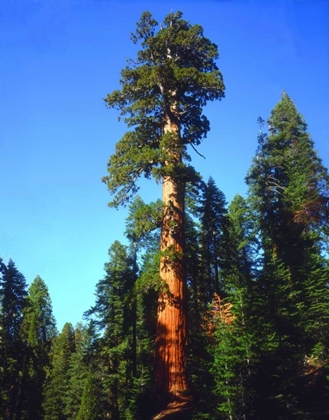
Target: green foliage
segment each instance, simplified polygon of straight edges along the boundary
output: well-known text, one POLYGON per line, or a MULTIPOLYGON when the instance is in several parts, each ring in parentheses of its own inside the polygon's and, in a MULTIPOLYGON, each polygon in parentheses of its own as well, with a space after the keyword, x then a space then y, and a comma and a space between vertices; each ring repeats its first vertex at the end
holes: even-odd
POLYGON ((9 260, 7 267, 1 262, 1 271, 2 277, 0 282, 1 292, 0 298, 1 300, 1 330, 4 337, 3 340, 11 340, 13 341, 18 340, 20 333, 20 329, 23 316, 23 310, 26 305, 26 298, 27 294, 26 287, 26 281, 24 277, 17 269, 13 261, 9 260))
POLYGON ((27 356, 28 376, 25 394, 26 407, 24 415, 24 418, 43 419, 44 417, 43 407, 44 395, 44 386, 47 374, 50 368, 50 354, 52 341, 57 334, 56 323, 52 311, 52 305, 48 289, 44 281, 38 275, 28 289, 27 304, 24 310, 24 316, 22 324, 22 335, 25 339, 27 343, 27 356))
POLYGON ((161 226, 163 210, 163 204, 161 200, 148 204, 145 204, 143 200, 137 195, 130 205, 128 218, 126 220, 126 229, 125 233, 131 244, 134 248, 133 252, 139 253, 137 252, 144 249, 149 249, 154 246, 154 242, 159 243, 159 229, 161 226))
POLYGON ((196 175, 193 168, 182 161, 188 162, 190 158, 187 152, 187 145, 197 146, 209 131, 209 122, 202 112, 202 107, 210 100, 221 99, 224 95, 224 84, 216 63, 218 56, 217 46, 204 36, 202 26, 193 25, 182 19, 182 12, 170 13, 165 19, 159 30, 156 32, 158 24, 149 12, 144 12, 132 38, 135 43, 141 42, 142 49, 138 52, 136 61, 131 60, 128 66, 122 70, 120 83, 122 88, 108 95, 105 100, 108 107, 118 109, 126 124, 132 128, 116 145, 115 153, 108 162, 108 176, 102 177, 114 197, 110 205, 116 207, 130 199, 138 189, 136 181, 143 173, 147 179, 152 176, 157 180, 164 176, 183 179, 185 181, 195 179, 196 175), (166 132, 165 128, 169 121, 178 127, 178 140, 173 132, 166 132))
POLYGON ((52 305, 47 286, 40 276, 37 276, 31 284, 28 291, 28 304, 24 314, 24 322, 28 336, 28 341, 31 346, 37 345, 38 343, 49 344, 53 338, 57 335, 56 324, 52 311, 52 305))
POLYGON ((225 252, 227 232, 227 224, 225 215, 227 214, 225 196, 217 187, 213 179, 210 177, 207 183, 203 185, 202 194, 198 211, 201 223, 201 236, 200 241, 201 253, 200 257, 202 266, 201 269, 204 275, 205 296, 204 297, 207 302, 211 302, 214 293, 220 294, 224 288, 220 284, 219 271, 224 268, 225 262, 225 252))
POLYGON ((214 358, 213 371, 215 378, 215 395, 219 401, 218 406, 219 412, 224 414, 230 418, 241 418, 244 413, 244 406, 246 402, 244 383, 246 380, 248 365, 247 342, 245 332, 238 331, 235 323, 230 326, 220 321, 216 327, 216 346, 214 352, 214 358))
MULTIPOLYGON (((143 404, 146 394, 150 389, 153 358, 157 296, 156 285, 158 281, 159 260, 154 257, 158 254, 158 243, 157 223, 152 222, 159 217, 159 213, 162 209, 162 205, 145 205, 138 196, 131 204, 126 226, 126 235, 129 240, 129 246, 125 246, 117 241, 109 248, 109 261, 105 266, 106 276, 96 284, 96 304, 85 314, 93 319, 94 324, 101 335, 96 341, 97 349, 96 354, 98 370, 101 374, 104 399, 103 412, 106 411, 108 418, 119 419, 143 419, 150 407, 143 404), (141 261, 141 269, 137 262, 141 261)), ((83 406, 93 405, 93 396, 88 394, 86 390, 95 385, 95 379, 89 378, 86 383, 78 416, 83 416, 83 406)))
POLYGON ((53 350, 51 365, 51 369, 47 378, 45 386, 45 399, 44 404, 45 420, 66 420, 65 410, 66 402, 66 396, 70 381, 70 375, 69 371, 70 365, 70 360, 72 355, 75 350, 74 329, 70 323, 66 323, 63 328, 60 334, 54 339, 53 350))
POLYGON ((85 314, 95 317, 95 324, 102 333, 100 353, 101 363, 105 370, 104 386, 107 390, 108 414, 109 418, 121 418, 122 414, 125 410, 128 404, 127 400, 129 393, 129 389, 127 389, 127 383, 131 383, 131 379, 133 370, 133 364, 130 345, 132 334, 132 319, 131 295, 135 278, 133 258, 128 255, 128 248, 116 240, 109 250, 109 262, 105 264, 106 275, 103 280, 99 281, 96 287, 96 305, 85 314))
POLYGON ((247 201, 237 194, 230 204, 225 223, 225 246, 221 255, 224 263, 220 272, 220 276, 223 287, 224 299, 216 295, 210 307, 210 324, 215 335, 210 345, 210 352, 214 357, 211 369, 214 376, 214 394, 218 412, 219 418, 251 418, 253 390, 251 386, 251 379, 255 357, 254 350, 255 341, 254 326, 255 313, 253 309, 254 299, 254 277, 252 260, 254 243, 252 232, 252 220, 247 201))
POLYGON ((68 383, 67 388, 63 399, 65 404, 64 413, 67 419, 99 419, 104 414, 106 407, 106 394, 102 384, 101 371, 102 369, 96 342, 97 337, 94 330, 93 321, 87 325, 80 323, 77 324, 74 331, 74 351, 69 358, 68 383))
POLYGON ((28 375, 27 369, 28 363, 28 356, 26 343, 22 337, 21 330, 24 310, 27 304, 26 296, 27 296, 25 277, 19 272, 12 260, 9 260, 7 267, 0 259, 0 355, 1 359, 0 368, 1 398, 1 404, 0 411, 2 419, 23 418, 26 386, 28 375))
POLYGON ((86 316, 96 315, 95 323, 100 330, 107 329, 111 332, 115 344, 123 334, 123 328, 126 328, 127 321, 125 311, 125 305, 128 304, 127 295, 132 288, 134 283, 133 259, 128 254, 128 249, 118 241, 115 241, 109 250, 109 262, 105 264, 105 268, 106 276, 96 284, 96 305, 86 312, 86 316))
POLYGON ((259 315, 255 328, 259 335, 257 348, 259 360, 257 370, 257 402, 259 415, 263 416, 270 410, 272 418, 300 418, 301 414, 300 408, 301 404, 296 391, 297 378, 301 375, 305 356, 310 355, 313 348, 328 347, 327 323, 329 318, 328 304, 329 300, 327 281, 328 277, 328 266, 321 252, 329 194, 329 180, 327 171, 314 150, 314 145, 306 129, 306 123, 291 100, 285 92, 272 112, 269 121, 269 135, 260 133, 257 153, 247 177, 254 213, 259 231, 262 252, 261 271, 258 277, 255 299, 255 307, 259 315))
MULTIPOLYGON (((200 408, 201 415, 213 418, 312 418, 308 411, 318 402, 325 412, 324 403, 320 396, 325 390, 324 382, 318 382, 320 394, 317 398, 306 388, 301 391, 305 373, 305 360, 318 360, 318 367, 327 359, 328 339, 328 264, 322 251, 326 233, 327 208, 329 195, 327 172, 313 148, 313 143, 306 131, 306 125, 288 96, 284 94, 282 100, 275 108, 269 121, 270 135, 261 133, 256 157, 247 178, 250 191, 249 203, 239 195, 233 199, 223 225, 220 248, 213 254, 206 247, 208 258, 202 257, 203 273, 218 261, 218 271, 223 299, 216 305, 211 306, 210 317, 215 333, 212 340, 206 339, 208 354, 214 358, 211 367, 213 378, 213 400, 218 410, 216 414, 210 402, 200 408)), ((210 206, 210 214, 205 218, 206 224, 214 220, 219 223, 220 217, 212 215, 210 206)), ((211 384, 211 378, 200 372, 206 383, 211 384)), ((193 379, 199 391, 205 388, 201 383, 193 379)), ((197 342, 197 333, 193 332, 193 341, 197 342)), ((194 256, 198 254, 198 249, 194 246, 194 256)))
POLYGON ((81 404, 77 415, 75 420, 100 420, 104 419, 104 407, 100 404, 104 391, 101 385, 102 378, 93 372, 89 372, 88 376, 86 378, 82 396, 81 404))

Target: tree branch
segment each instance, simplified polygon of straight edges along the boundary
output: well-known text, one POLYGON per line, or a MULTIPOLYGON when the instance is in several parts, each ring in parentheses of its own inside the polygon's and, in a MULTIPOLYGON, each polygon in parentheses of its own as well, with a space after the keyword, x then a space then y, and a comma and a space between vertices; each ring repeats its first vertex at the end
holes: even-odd
POLYGON ((194 151, 200 156, 205 159, 206 159, 204 155, 203 155, 199 152, 197 150, 191 142, 191 145, 194 151))

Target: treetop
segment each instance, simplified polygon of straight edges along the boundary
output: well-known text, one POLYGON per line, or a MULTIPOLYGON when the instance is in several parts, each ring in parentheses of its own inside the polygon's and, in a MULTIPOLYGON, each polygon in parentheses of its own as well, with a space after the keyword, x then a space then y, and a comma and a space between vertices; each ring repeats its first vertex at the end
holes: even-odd
POLYGON ((142 48, 138 53, 136 61, 130 59, 127 66, 121 71, 120 88, 107 95, 104 101, 108 107, 117 109, 130 129, 117 144, 115 153, 108 162, 108 176, 103 177, 103 182, 107 183, 108 188, 115 196, 110 205, 116 207, 130 199, 137 192, 136 181, 141 175, 158 179, 164 176, 174 177, 186 180, 194 176, 194 169, 186 164, 190 159, 187 149, 188 144, 194 148, 205 138, 210 128, 210 124, 202 110, 208 101, 223 99, 225 88, 222 75, 217 66, 218 52, 217 46, 204 36, 203 29, 200 25, 192 25, 183 19, 181 11, 168 14, 161 25, 153 18, 150 12, 144 12, 131 38, 135 44, 140 43, 142 48))

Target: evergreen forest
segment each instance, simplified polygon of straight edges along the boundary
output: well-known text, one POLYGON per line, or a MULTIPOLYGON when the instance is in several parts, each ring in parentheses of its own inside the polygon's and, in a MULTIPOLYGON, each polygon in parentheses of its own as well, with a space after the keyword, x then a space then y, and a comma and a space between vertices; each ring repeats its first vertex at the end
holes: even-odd
POLYGON ((45 280, 37 276, 29 286, 14 262, 0 260, 0 373, 1 395, 0 418, 4 420, 145 420, 149 419, 240 420, 314 420, 329 418, 329 175, 316 151, 305 120, 286 91, 265 120, 258 118, 259 132, 255 137, 255 154, 245 179, 248 189, 247 197, 237 194, 229 204, 224 196, 225 180, 203 179, 191 164, 190 151, 194 153, 211 128, 203 109, 208 102, 225 100, 224 77, 217 66, 218 46, 205 37, 202 26, 185 21, 181 12, 170 12, 160 25, 149 12, 144 12, 131 37, 140 50, 121 72, 120 88, 104 97, 105 105, 122 118, 128 128, 108 160, 107 173, 102 180, 110 192, 110 207, 128 206, 124 244, 117 240, 110 245, 102 279, 95 279, 95 301, 77 325, 67 322, 61 331, 57 330, 50 296, 45 280), (138 179, 142 176, 155 180, 162 188, 162 199, 148 204, 138 193, 138 179))

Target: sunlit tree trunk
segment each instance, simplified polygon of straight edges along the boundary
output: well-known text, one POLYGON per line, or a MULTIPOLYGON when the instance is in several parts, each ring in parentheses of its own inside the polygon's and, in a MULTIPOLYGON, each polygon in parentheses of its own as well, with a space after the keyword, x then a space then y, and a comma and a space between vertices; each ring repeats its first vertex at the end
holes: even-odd
MULTIPOLYGON (((166 175, 163 179, 162 190, 162 198, 164 205, 160 245, 162 255, 160 263, 160 274, 164 287, 159 296, 158 307, 155 365, 155 379, 154 384, 156 393, 163 402, 172 401, 176 402, 182 400, 187 391, 186 370, 186 340, 187 330, 186 321, 185 274, 184 253, 185 249, 184 228, 184 207, 185 181, 166 175)), ((173 135, 173 141, 179 141, 179 127, 168 119, 165 130, 173 135)), ((181 154, 172 154, 174 165, 181 163, 181 154)))
POLYGON ((195 181, 197 177, 195 170, 187 163, 190 157, 186 149, 187 145, 198 146, 209 130, 209 121, 202 112, 202 108, 207 102, 223 98, 225 89, 221 73, 217 67, 218 51, 217 46, 204 36, 202 27, 198 24, 193 26, 182 18, 182 12, 169 13, 158 31, 158 24, 149 12, 144 12, 132 36, 133 42, 142 44, 136 60, 132 62, 122 70, 120 82, 122 88, 114 91, 104 100, 109 107, 118 109, 130 128, 135 128, 127 132, 117 144, 115 153, 108 162, 108 176, 102 178, 114 196, 109 206, 116 207, 129 201, 139 189, 135 182, 144 174, 147 178, 163 176, 163 195, 164 209, 161 236, 161 255, 160 274, 166 287, 161 292, 159 298, 154 377, 154 389, 164 403, 168 396, 177 401, 187 387, 185 372, 186 360, 186 315, 184 289, 185 285, 184 254, 184 203, 185 183, 195 181))

